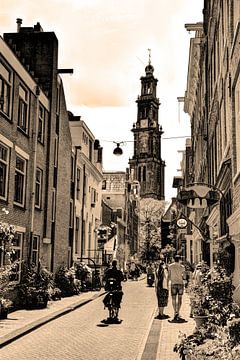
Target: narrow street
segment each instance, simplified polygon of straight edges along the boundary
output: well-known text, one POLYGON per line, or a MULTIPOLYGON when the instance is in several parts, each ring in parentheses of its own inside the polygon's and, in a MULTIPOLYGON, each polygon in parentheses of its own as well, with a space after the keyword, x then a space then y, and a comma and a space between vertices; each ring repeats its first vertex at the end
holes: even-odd
POLYGON ((155 289, 146 286, 146 279, 138 281, 128 281, 123 284, 124 296, 119 318, 123 320, 121 324, 105 326, 100 322, 107 317, 107 310, 103 308, 102 297, 95 300, 86 305, 47 324, 22 337, 0 350, 0 358, 12 360, 55 359, 101 360, 120 359, 128 360, 140 359, 143 351, 156 309, 155 289))

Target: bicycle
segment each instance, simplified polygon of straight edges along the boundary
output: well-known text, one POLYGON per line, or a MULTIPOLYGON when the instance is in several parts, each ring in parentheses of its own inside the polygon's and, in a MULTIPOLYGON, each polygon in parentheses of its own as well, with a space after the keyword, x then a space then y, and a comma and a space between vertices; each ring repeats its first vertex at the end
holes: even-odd
POLYGON ((104 306, 108 308, 109 316, 104 322, 109 323, 118 323, 122 322, 118 319, 119 310, 122 297, 123 293, 122 291, 116 288, 116 279, 110 277, 107 281, 106 288, 108 292, 104 298, 103 300, 104 306))

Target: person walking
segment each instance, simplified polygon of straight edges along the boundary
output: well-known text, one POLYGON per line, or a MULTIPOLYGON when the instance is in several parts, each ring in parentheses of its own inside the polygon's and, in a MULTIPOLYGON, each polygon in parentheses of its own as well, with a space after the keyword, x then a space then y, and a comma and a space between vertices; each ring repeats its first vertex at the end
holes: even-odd
POLYGON ((156 279, 155 284, 156 293, 158 305, 158 310, 159 312, 156 318, 161 320, 164 319, 169 318, 169 316, 165 314, 164 313, 164 308, 167 306, 168 302, 169 293, 168 286, 168 272, 167 267, 164 261, 164 260, 161 259, 159 265, 158 270, 157 268, 155 279, 156 279))
POLYGON ((180 257, 179 255, 175 255, 174 260, 174 262, 169 265, 168 269, 169 281, 171 281, 171 289, 172 303, 174 312, 174 316, 173 321, 181 321, 181 318, 179 314, 182 303, 182 297, 184 289, 185 269, 185 268, 180 262, 180 257))

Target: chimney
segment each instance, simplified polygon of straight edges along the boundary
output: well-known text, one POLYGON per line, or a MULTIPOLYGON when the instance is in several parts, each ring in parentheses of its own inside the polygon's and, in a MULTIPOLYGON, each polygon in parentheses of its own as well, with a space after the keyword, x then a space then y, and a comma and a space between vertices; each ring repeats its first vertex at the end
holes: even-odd
POLYGON ((22 23, 22 19, 18 18, 17 19, 16 21, 17 25, 17 32, 20 32, 21 25, 22 23))

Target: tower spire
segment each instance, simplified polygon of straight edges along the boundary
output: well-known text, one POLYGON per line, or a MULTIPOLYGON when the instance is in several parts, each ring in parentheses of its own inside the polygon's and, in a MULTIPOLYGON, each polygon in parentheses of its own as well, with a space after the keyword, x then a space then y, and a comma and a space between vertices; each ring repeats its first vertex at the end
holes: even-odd
POLYGON ((149 48, 147 49, 149 53, 149 60, 148 64, 151 65, 151 49, 149 48))

